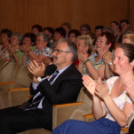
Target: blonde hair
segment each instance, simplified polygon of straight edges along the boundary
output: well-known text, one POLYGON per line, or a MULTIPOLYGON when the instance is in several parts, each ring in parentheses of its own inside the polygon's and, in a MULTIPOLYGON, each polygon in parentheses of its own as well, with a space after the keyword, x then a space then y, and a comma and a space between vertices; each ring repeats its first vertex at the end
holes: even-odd
POLYGON ((129 39, 132 44, 134 44, 134 34, 126 34, 121 38, 124 39, 129 39))
POLYGON ((93 46, 92 48, 92 46, 93 42, 91 37, 87 35, 80 35, 82 36, 78 36, 77 39, 78 40, 84 40, 85 42, 85 46, 89 46, 89 51, 88 49, 90 55, 92 51, 93 46))

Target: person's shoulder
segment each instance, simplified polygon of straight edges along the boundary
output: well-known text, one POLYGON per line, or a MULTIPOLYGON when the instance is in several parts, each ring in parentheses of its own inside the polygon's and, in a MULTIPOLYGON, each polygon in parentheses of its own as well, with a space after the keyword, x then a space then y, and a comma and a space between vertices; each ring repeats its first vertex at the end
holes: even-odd
POLYGON ((74 64, 69 65, 71 66, 66 70, 67 76, 68 74, 71 78, 71 76, 76 76, 77 74, 78 77, 82 77, 82 75, 81 74, 75 66, 74 64))
POLYGON ((117 80, 118 76, 114 76, 112 77, 111 77, 108 79, 107 80, 108 85, 109 83, 113 83, 117 80))

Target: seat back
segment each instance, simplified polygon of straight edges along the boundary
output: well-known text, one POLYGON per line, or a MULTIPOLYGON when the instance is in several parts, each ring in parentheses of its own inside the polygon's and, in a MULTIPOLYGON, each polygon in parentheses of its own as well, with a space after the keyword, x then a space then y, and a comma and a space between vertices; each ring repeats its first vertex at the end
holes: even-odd
POLYGON ((3 67, 0 74, 0 82, 4 82, 15 81, 18 73, 20 69, 21 65, 14 62, 10 62, 8 63, 5 64, 4 62, 3 64, 4 69, 3 67))
POLYGON ((32 78, 33 78, 32 74, 28 71, 28 69, 26 65, 25 65, 21 66, 21 67, 19 71, 18 75, 16 79, 14 88, 18 88, 29 87, 31 82, 32 82, 32 78))

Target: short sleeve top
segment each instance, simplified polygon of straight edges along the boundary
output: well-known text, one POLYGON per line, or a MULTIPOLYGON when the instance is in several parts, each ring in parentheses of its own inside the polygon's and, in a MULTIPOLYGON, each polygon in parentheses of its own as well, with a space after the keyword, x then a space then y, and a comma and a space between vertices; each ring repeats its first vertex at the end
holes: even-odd
MULTIPOLYGON (((115 103, 119 108, 120 109, 123 111, 124 106, 125 102, 132 103, 131 99, 129 98, 125 90, 121 95, 116 98, 113 98, 113 100, 115 103)), ((107 80, 107 82, 109 89, 109 95, 111 92, 111 90, 114 84, 118 77, 119 76, 115 76, 110 78, 107 80)), ((105 104, 104 103, 104 107, 107 113, 105 117, 106 118, 111 119, 109 120, 115 121, 109 112, 105 104)))
MULTIPOLYGON (((90 55, 89 58, 88 58, 91 63, 96 70, 98 70, 101 65, 104 65, 104 63, 103 59, 98 60, 100 61, 95 62, 95 58, 99 55, 96 53, 94 53, 90 55)), ((87 68, 85 67, 87 66, 84 66, 83 71, 83 75, 90 75, 88 72, 87 68)))

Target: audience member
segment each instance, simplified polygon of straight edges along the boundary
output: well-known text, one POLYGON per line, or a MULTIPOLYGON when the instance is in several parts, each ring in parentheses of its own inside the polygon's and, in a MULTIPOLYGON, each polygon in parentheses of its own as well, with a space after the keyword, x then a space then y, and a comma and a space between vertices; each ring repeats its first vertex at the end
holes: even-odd
POLYGON ((107 32, 113 33, 112 29, 109 27, 104 27, 102 31, 104 32, 108 31, 107 32))
POLYGON ((65 29, 66 33, 65 39, 66 38, 67 39, 68 38, 68 34, 71 29, 71 24, 69 23, 64 23, 60 26, 65 29))
POLYGON ((134 34, 125 34, 124 36, 123 34, 122 41, 123 45, 125 43, 129 43, 134 45, 134 34))
POLYGON ((45 70, 45 66, 42 62, 40 67, 36 61, 30 62, 28 69, 34 75, 33 80, 33 81, 30 87, 30 91, 33 96, 25 105, 18 106, 0 110, 0 133, 3 134, 13 134, 21 132, 30 129, 39 128, 43 128, 47 129, 52 130, 52 106, 56 104, 60 104, 64 103, 75 102, 76 100, 81 87, 82 87, 82 82, 81 75, 74 65, 72 63, 76 57, 77 55, 77 49, 75 44, 66 40, 63 40, 59 42, 58 43, 54 50, 52 55, 53 57, 53 64, 55 65, 49 65, 45 70), (45 73, 45 77, 41 79, 41 76, 44 76, 44 71, 45 73))
POLYGON ((55 45, 54 43, 55 47, 57 43, 60 39, 65 38, 66 34, 66 32, 64 28, 60 27, 58 28, 56 28, 54 32, 54 37, 55 45))
POLYGON ((96 46, 97 54, 96 52, 90 55, 90 57, 88 57, 88 54, 84 53, 80 53, 79 57, 78 58, 80 62, 78 68, 78 69, 83 75, 87 74, 91 76, 92 78, 96 80, 100 75, 101 79, 105 79, 105 65, 103 60, 103 56, 107 51, 108 53, 110 49, 115 42, 115 39, 113 34, 109 32, 102 32, 98 37, 96 44, 96 46))
POLYGON ((81 35, 79 31, 75 29, 71 29, 73 30, 70 30, 68 34, 69 40, 70 40, 76 44, 77 42, 77 37, 81 35))
POLYGON ((97 39, 100 33, 101 34, 104 27, 105 26, 99 25, 95 27, 95 35, 97 39))
POLYGON ((45 27, 43 31, 44 34, 48 36, 49 36, 50 39, 48 43, 48 47, 52 49, 54 49, 54 40, 53 42, 54 29, 51 27, 45 27))
POLYGON ((20 55, 23 55, 22 62, 23 66, 24 64, 25 66, 28 59, 28 55, 26 51, 25 50, 26 48, 30 48, 33 52, 35 48, 35 46, 34 48, 35 42, 36 37, 35 34, 31 33, 26 33, 23 38, 23 44, 24 45, 20 46, 21 52, 20 50, 20 55))
POLYGON ((32 28, 32 34, 33 32, 36 36, 40 31, 41 33, 43 29, 42 26, 41 26, 37 24, 35 25, 33 25, 32 28))
POLYGON ((126 34, 127 33, 131 32, 130 29, 130 24, 128 20, 121 20, 120 22, 122 35, 126 34))
POLYGON ((8 29, 2 29, 1 32, 1 39, 2 45, 0 47, 0 59, 2 60, 9 61, 10 59, 10 55, 7 49, 7 48, 10 44, 9 45, 11 35, 12 33, 12 31, 8 29))
POLYGON ((78 57, 74 62, 75 66, 78 67, 79 63, 80 65, 78 58, 80 57, 80 53, 86 53, 88 56, 88 58, 91 53, 92 53, 93 49, 92 40, 90 36, 84 35, 80 35, 82 36, 78 36, 77 39, 77 43, 78 57))
POLYGON ((22 60, 24 52, 20 50, 20 45, 22 45, 22 42, 23 38, 22 34, 18 32, 16 32, 12 33, 12 35, 10 41, 11 46, 8 46, 8 50, 10 54, 10 61, 15 61, 17 63, 22 65, 22 60))
POLYGON ((111 28, 113 32, 117 43, 121 43, 122 38, 121 40, 121 34, 119 24, 117 21, 112 21, 111 24, 111 28))
POLYGON ((26 66, 27 65, 31 62, 30 61, 34 60, 39 63, 43 62, 43 60, 47 59, 45 58, 50 58, 51 60, 51 55, 52 51, 48 46, 47 48, 47 44, 49 41, 49 37, 43 33, 38 33, 36 37, 36 49, 32 52, 31 48, 29 47, 31 46, 25 47, 24 45, 23 49, 26 54, 27 55, 22 56, 25 57, 27 56, 28 58, 26 62, 26 66))
POLYGON ((93 114, 96 120, 92 122, 86 122, 74 120, 70 120, 66 121, 59 126, 54 130, 52 134, 68 134, 70 133, 75 134, 73 133, 80 134, 87 134, 85 133, 92 134, 120 134, 120 130, 122 126, 123 127, 127 125, 127 121, 129 116, 130 116, 132 108, 132 102, 128 95, 126 91, 126 82, 129 80, 134 81, 134 70, 133 72, 134 66, 134 45, 128 44, 122 44, 118 46, 117 47, 114 54, 115 59, 114 59, 113 63, 115 67, 114 72, 118 73, 119 77, 113 77, 107 80, 104 85, 101 84, 100 77, 97 84, 91 77, 87 76, 83 76, 83 83, 92 96, 93 98, 93 104, 92 108, 93 114))
POLYGON ((90 34, 91 30, 90 26, 87 24, 82 24, 80 27, 80 31, 81 35, 85 35, 90 34))

